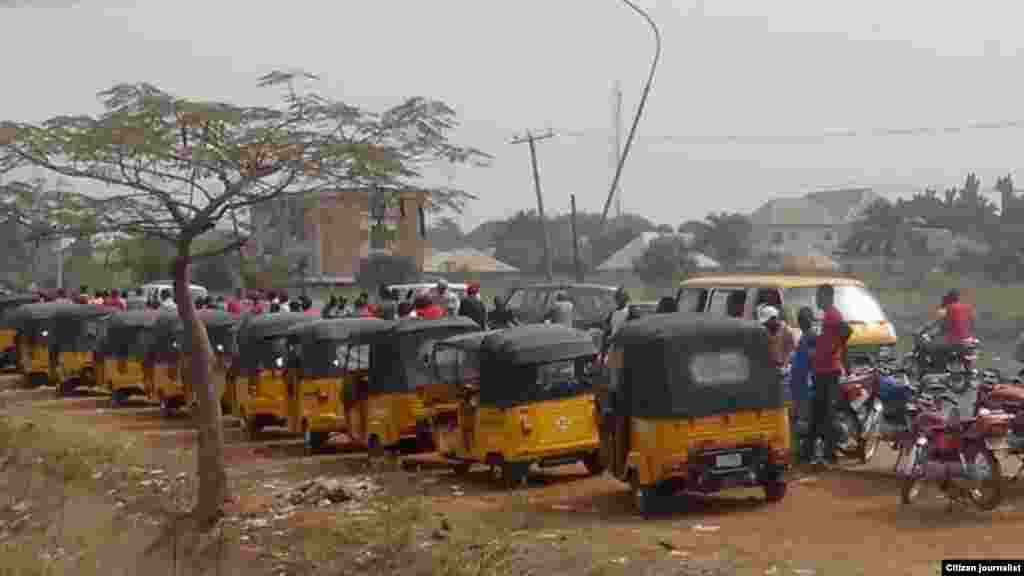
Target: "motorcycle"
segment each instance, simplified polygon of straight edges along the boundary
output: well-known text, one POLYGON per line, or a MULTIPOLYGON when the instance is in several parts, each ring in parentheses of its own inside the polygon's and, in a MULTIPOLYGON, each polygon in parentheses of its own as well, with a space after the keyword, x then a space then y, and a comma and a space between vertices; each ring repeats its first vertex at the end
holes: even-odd
POLYGON ((955 503, 969 503, 981 510, 988 511, 998 507, 1002 497, 1002 470, 994 452, 1006 449, 1006 440, 1012 416, 1006 413, 980 409, 976 418, 960 420, 959 400, 947 393, 932 398, 922 395, 910 410, 914 413, 912 431, 915 438, 906 464, 900 471, 904 478, 901 494, 901 502, 906 506, 917 499, 926 479, 937 478, 941 490, 949 500, 950 508, 955 503), (951 406, 951 411, 944 410, 947 404, 951 406))
POLYGON ((951 375, 950 386, 955 393, 961 394, 969 388, 971 380, 977 378, 978 374, 976 367, 979 355, 980 341, 976 338, 970 338, 957 345, 942 345, 938 348, 933 344, 932 327, 927 325, 915 334, 912 351, 905 356, 903 362, 903 370, 914 380, 919 380, 926 375, 938 373, 947 373, 951 375), (939 362, 943 351, 945 355, 945 362, 939 362))
POLYGON ((1009 413, 1012 417, 1009 433, 1007 437, 1007 453, 1017 457, 1019 461, 1018 469, 1013 478, 1014 482, 1024 476, 1024 383, 1019 376, 1008 382, 998 370, 985 370, 978 389, 975 410, 976 415, 985 410, 994 410, 1009 413))
POLYGON ((839 392, 833 411, 833 424, 837 450, 842 456, 857 458, 861 464, 866 464, 873 458, 882 439, 881 429, 884 407, 879 394, 879 372, 874 366, 865 366, 854 370, 840 381, 839 392))
MULTIPOLYGON (((880 378, 882 373, 872 362, 868 361, 855 366, 848 375, 840 379, 838 397, 834 400, 832 424, 837 456, 857 459, 863 464, 871 462, 884 436, 885 405, 880 394, 880 378)), ((805 441, 808 433, 808 422, 799 422, 797 427, 799 441, 805 441)), ((823 441, 819 438, 815 445, 818 458, 823 458, 823 441)), ((813 406, 816 387, 812 384, 809 393, 809 403, 813 406)))

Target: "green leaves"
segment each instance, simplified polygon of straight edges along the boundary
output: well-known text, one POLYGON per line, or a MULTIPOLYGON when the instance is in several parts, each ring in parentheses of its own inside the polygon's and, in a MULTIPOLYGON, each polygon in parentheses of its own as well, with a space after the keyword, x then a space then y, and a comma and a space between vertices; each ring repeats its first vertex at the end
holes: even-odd
MULTIPOLYGON (((216 225, 224 216, 285 194, 302 194, 327 190, 354 190, 374 185, 397 190, 422 189, 418 182, 422 168, 439 163, 473 163, 490 158, 478 150, 453 144, 448 135, 458 126, 454 109, 443 102, 419 96, 377 114, 299 87, 318 77, 302 71, 274 71, 259 78, 259 86, 288 88, 279 106, 248 106, 211 100, 181 98, 146 82, 120 83, 98 94, 104 111, 97 115, 58 115, 39 124, 3 123, 0 127, 0 171, 30 164, 75 180, 99 182, 107 188, 99 194, 81 192, 71 196, 77 204, 72 211, 49 214, 61 221, 60 227, 77 227, 83 232, 117 231, 190 241, 216 225)), ((459 210, 474 196, 456 188, 432 189, 433 206, 459 210)))

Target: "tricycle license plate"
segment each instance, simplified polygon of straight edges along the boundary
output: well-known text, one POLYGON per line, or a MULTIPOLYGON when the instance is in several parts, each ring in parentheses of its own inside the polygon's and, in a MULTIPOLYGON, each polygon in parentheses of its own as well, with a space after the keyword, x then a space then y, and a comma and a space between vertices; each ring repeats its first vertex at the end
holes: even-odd
POLYGON ((1000 437, 998 438, 989 438, 985 440, 987 447, 991 450, 1001 450, 1008 449, 1008 443, 1006 437, 1000 437))
POLYGON ((734 468, 741 467, 743 462, 742 454, 738 453, 731 454, 725 454, 716 456, 715 464, 716 468, 734 468))

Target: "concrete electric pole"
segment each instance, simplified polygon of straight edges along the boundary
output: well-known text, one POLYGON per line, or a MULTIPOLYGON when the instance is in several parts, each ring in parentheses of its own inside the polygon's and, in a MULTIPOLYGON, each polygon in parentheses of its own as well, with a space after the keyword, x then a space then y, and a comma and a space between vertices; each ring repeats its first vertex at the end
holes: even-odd
POLYGON ((528 143, 535 189, 537 198, 538 214, 541 225, 546 277, 548 282, 553 282, 553 274, 549 235, 544 211, 542 191, 540 182, 535 142, 545 140, 554 137, 553 133, 549 130, 542 135, 536 135, 529 131, 522 137, 515 138, 509 143, 516 144, 528 143))
MULTIPOLYGON (((615 171, 622 156, 622 94, 621 83, 616 81, 613 91, 613 109, 614 137, 613 150, 614 156, 611 170, 615 171)), ((622 191, 620 183, 614 191, 616 206, 616 216, 622 217, 622 204, 621 199, 622 191)))

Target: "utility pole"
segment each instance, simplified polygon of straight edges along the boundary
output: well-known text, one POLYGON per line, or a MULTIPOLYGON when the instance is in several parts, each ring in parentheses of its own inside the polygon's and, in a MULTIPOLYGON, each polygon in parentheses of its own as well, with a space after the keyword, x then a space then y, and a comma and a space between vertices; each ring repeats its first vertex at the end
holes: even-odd
POLYGON ((576 277, 576 283, 584 283, 584 277, 579 254, 579 244, 577 232, 576 203, 576 199, 574 194, 570 195, 571 205, 571 225, 573 245, 573 252, 576 277))
POLYGON ((538 136, 529 131, 522 137, 513 139, 510 143, 515 144, 528 143, 535 189, 537 198, 538 214, 541 225, 546 277, 548 282, 553 282, 553 272, 549 238, 543 203, 542 191, 539 176, 535 142, 553 138, 553 134, 550 130, 538 136))
MULTIPOLYGON (((614 142, 613 146, 614 154, 612 169, 615 170, 622 156, 622 96, 621 82, 616 80, 613 95, 614 99, 613 102, 614 142)), ((616 212, 618 217, 622 217, 621 188, 621 184, 618 184, 614 192, 616 200, 616 212)))

